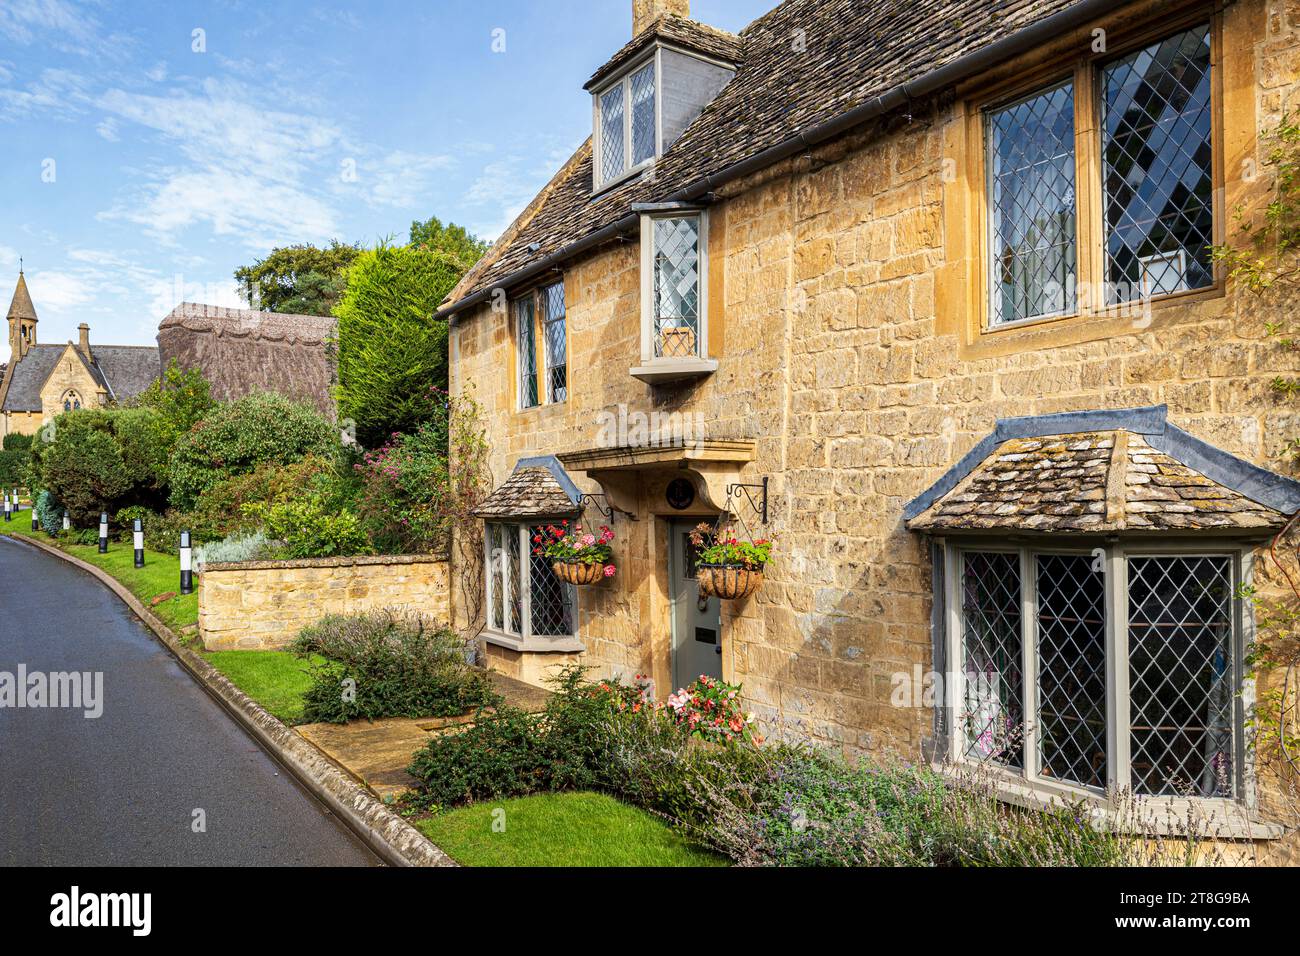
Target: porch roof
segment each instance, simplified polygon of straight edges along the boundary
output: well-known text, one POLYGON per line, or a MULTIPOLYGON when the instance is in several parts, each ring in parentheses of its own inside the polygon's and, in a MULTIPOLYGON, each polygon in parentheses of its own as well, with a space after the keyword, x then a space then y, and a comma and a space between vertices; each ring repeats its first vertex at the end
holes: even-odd
POLYGON ((475 513, 477 517, 507 519, 547 518, 569 517, 579 514, 579 506, 548 468, 542 465, 528 465, 519 468, 488 497, 475 513))
POLYGON ((1167 423, 1162 407, 1007 420, 938 484, 909 505, 904 514, 909 530, 950 533, 987 530, 1068 533, 1168 532, 1172 531, 1270 533, 1281 528, 1300 504, 1300 483, 1266 471, 1208 445, 1167 423), (1087 431, 1056 427, 1070 422, 1093 426, 1087 431))

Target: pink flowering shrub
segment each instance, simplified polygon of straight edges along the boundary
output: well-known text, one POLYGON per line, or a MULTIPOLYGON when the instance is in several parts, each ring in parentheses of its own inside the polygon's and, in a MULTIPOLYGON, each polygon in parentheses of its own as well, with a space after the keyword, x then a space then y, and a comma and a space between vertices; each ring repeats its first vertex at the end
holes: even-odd
POLYGON ((611 544, 615 534, 606 526, 601 527, 598 535, 584 530, 580 524, 571 528, 566 520, 557 525, 549 525, 535 529, 532 538, 532 554, 544 556, 555 562, 565 562, 604 565, 604 577, 612 577, 617 572, 612 562, 613 552, 611 544))
POLYGON ((356 507, 366 532, 380 553, 429 553, 446 547, 449 531, 449 500, 451 496, 447 455, 445 422, 429 422, 409 434, 393 434, 383 446, 366 453, 355 469, 362 484, 356 507))
POLYGON ((756 744, 762 744, 762 737, 753 732, 754 714, 742 711, 740 700, 740 687, 706 675, 702 675, 686 688, 669 695, 665 707, 667 713, 694 736, 701 739, 719 743, 729 743, 742 740, 756 744))

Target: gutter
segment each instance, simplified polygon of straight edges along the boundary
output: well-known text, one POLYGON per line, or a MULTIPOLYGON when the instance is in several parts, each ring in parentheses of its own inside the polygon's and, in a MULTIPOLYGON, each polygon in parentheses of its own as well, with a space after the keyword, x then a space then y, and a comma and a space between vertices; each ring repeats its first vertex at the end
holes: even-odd
MULTIPOLYGON (((848 130, 936 92, 1075 29, 1096 18, 1131 4, 1133 0, 1083 0, 1073 5, 1037 21, 1008 36, 900 85, 839 115, 796 134, 763 151, 699 179, 661 200, 666 203, 694 201, 730 182, 777 163, 848 130)), ((447 319, 490 298, 497 289, 506 289, 524 282, 600 244, 631 232, 639 223, 639 215, 634 212, 504 277, 499 281, 433 313, 432 319, 447 319)))

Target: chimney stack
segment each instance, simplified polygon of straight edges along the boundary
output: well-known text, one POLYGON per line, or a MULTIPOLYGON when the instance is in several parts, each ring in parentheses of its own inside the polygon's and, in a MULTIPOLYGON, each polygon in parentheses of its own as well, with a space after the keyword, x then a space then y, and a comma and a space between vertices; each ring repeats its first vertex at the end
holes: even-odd
POLYGON ((79 330, 79 349, 87 362, 92 362, 93 360, 90 348, 89 333, 89 326, 85 323, 81 323, 78 328, 79 330))
POLYGON ((690 14, 690 7, 689 0, 632 0, 633 14, 633 37, 637 36, 656 22, 669 15, 674 15, 689 18, 690 14))

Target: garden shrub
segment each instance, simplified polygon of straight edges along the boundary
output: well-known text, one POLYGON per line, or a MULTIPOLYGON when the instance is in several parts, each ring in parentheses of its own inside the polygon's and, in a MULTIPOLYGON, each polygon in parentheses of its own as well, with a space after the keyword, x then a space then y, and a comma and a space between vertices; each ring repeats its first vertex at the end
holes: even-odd
POLYGON ((191 510, 202 495, 224 480, 256 470, 259 465, 286 465, 296 463, 311 455, 330 457, 336 452, 339 442, 335 427, 310 406, 273 393, 256 393, 219 406, 178 440, 174 449, 169 471, 172 505, 182 510, 191 510))
POLYGON ((0 442, 0 449, 7 451, 27 451, 31 449, 35 436, 16 433, 6 434, 0 442))
POLYGON ((451 522, 450 477, 448 462, 446 407, 440 405, 435 421, 423 423, 413 433, 395 435, 383 446, 366 454, 354 468, 360 479, 357 509, 366 532, 378 552, 387 554, 426 553, 446 550, 451 522))
MULTIPOLYGON (((179 553, 180 534, 184 530, 191 530, 193 536, 192 518, 190 514, 171 509, 144 522, 145 545, 147 549, 161 553, 175 555, 179 553)), ((203 539, 192 536, 192 543, 197 544, 203 539)))
POLYGON ((206 565, 216 563, 230 563, 268 559, 275 557, 276 551, 275 546, 261 531, 256 532, 236 534, 221 540, 208 542, 196 548, 194 552, 194 569, 201 572, 206 565))
POLYGON ((142 506, 134 505, 119 510, 113 517, 113 525, 117 530, 114 540, 125 541, 133 541, 133 520, 140 518, 143 530, 157 520, 159 516, 154 512, 142 506))
POLYGON ((259 504, 278 504, 309 494, 330 468, 330 462, 318 455, 309 455, 301 460, 287 465, 272 463, 259 464, 248 473, 234 476, 219 482, 203 493, 189 513, 192 532, 196 542, 220 540, 236 533, 250 533, 260 528, 258 516, 249 513, 251 506, 259 504))
POLYGON ((372 554, 370 543, 356 515, 347 510, 329 511, 319 497, 309 498, 272 504, 256 504, 245 508, 245 513, 259 521, 268 537, 280 542, 279 553, 284 558, 301 559, 372 554))
POLYGON ((48 534, 54 536, 62 532, 63 505, 47 490, 41 490, 35 497, 34 506, 38 520, 42 529, 48 534))
POLYGON ((40 482, 67 508, 72 524, 81 527, 97 524, 100 512, 116 513, 132 488, 131 474, 123 458, 122 447, 112 432, 112 416, 104 411, 83 409, 75 412, 66 412, 55 418, 54 439, 40 449, 40 482))
POLYGON ((455 716, 498 702, 486 673, 468 663, 466 642, 445 626, 436 625, 417 615, 383 611, 353 616, 331 615, 302 630, 291 649, 300 656, 322 655, 326 662, 310 664, 313 684, 304 695, 304 720, 340 723, 359 718, 455 716))
POLYGON ((6 449, 0 451, 0 487, 10 488, 16 486, 23 486, 27 484, 27 470, 31 452, 27 449, 6 449))
POLYGON ((430 809, 505 797, 523 796, 552 789, 548 771, 553 751, 551 739, 543 733, 541 717, 507 706, 484 716, 471 728, 433 738, 428 746, 416 753, 408 771, 422 783, 414 803, 430 809))

